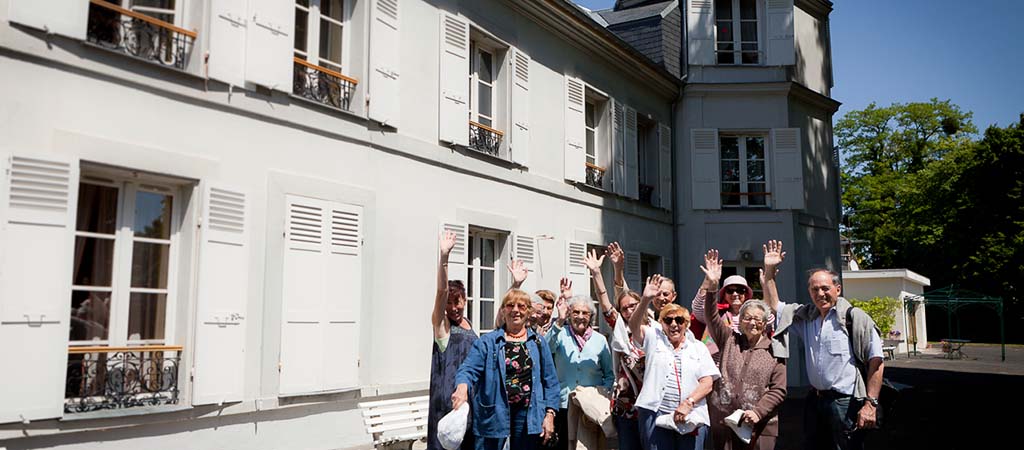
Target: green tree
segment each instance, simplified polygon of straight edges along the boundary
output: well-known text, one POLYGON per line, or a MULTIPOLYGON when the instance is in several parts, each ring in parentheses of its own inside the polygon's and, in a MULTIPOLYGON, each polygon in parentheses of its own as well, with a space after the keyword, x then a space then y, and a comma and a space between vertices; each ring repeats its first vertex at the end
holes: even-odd
POLYGON ((896 313, 902 305, 900 300, 890 297, 875 297, 870 300, 864 301, 853 299, 849 300, 853 306, 857 307, 865 311, 874 321, 880 330, 882 339, 887 338, 888 334, 891 330, 896 318, 896 313))

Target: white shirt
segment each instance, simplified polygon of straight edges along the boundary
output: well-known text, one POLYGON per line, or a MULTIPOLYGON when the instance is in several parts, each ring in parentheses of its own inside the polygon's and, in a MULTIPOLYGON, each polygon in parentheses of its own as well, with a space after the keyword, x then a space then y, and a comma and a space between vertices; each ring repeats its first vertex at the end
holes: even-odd
MULTIPOLYGON (((657 413, 664 397, 670 388, 678 393, 682 392, 679 398, 685 399, 697 388, 699 379, 708 375, 717 380, 721 375, 705 345, 688 335, 678 352, 674 350, 667 336, 661 329, 647 326, 644 330, 644 342, 643 348, 646 355, 646 364, 643 387, 637 398, 636 406, 657 413), (677 352, 682 361, 680 377, 677 386, 673 368, 677 352), (668 383, 670 374, 673 383, 668 383)), ((696 424, 710 425, 708 409, 705 398, 694 405, 693 411, 687 420, 696 424)))

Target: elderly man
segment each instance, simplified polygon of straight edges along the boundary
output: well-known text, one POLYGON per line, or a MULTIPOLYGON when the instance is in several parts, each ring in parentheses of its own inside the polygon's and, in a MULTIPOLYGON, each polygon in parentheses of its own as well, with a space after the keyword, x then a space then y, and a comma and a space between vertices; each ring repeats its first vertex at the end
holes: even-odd
POLYGON ((808 376, 812 389, 807 398, 804 415, 804 448, 863 449, 864 430, 876 426, 878 398, 883 378, 883 356, 879 331, 870 316, 840 296, 841 288, 838 274, 827 269, 809 270, 808 291, 814 304, 788 304, 779 302, 775 282, 775 273, 785 254, 768 252, 765 256, 765 295, 767 303, 777 311, 777 324, 773 345, 774 356, 788 359, 790 352, 789 344, 791 335, 799 337, 803 344, 794 350, 803 352, 808 376))

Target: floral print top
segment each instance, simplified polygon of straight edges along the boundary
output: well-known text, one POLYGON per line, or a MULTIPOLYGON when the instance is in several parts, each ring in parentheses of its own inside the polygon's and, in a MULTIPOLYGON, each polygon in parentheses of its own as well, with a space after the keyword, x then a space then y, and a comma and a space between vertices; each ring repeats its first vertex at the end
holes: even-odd
POLYGON ((505 342, 506 381, 505 385, 509 406, 525 408, 530 405, 532 382, 532 359, 525 342, 505 342))

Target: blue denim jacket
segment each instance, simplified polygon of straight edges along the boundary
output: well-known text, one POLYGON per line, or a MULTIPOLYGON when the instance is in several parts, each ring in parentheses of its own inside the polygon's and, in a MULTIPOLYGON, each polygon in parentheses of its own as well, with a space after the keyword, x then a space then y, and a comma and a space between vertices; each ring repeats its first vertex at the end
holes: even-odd
MULTIPOLYGON (((510 415, 507 394, 505 387, 505 337, 503 329, 498 329, 481 336, 474 344, 456 375, 456 386, 463 383, 467 384, 473 394, 471 399, 473 432, 477 437, 496 438, 504 438, 510 435, 510 415)), ((527 419, 527 433, 538 436, 542 431, 542 425, 547 408, 558 410, 560 402, 559 385, 551 353, 545 344, 532 330, 528 330, 527 345, 533 363, 532 372, 532 391, 527 419)))

